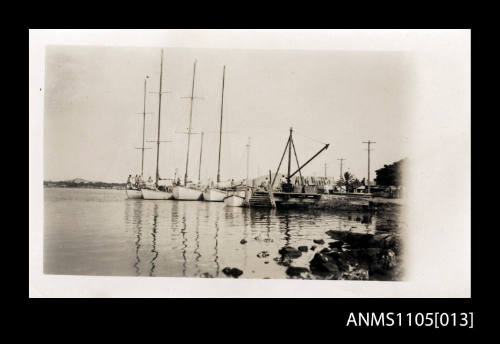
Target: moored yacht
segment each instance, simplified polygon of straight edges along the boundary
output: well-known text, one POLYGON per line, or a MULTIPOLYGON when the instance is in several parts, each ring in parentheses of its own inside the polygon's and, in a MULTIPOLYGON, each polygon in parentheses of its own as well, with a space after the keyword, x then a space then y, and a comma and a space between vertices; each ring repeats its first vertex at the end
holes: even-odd
POLYGON ((144 188, 141 190, 142 194, 142 198, 143 198, 147 200, 168 200, 173 198, 173 192, 166 190, 167 191, 148 189, 144 188))
POLYGON ((132 199, 141 199, 143 197, 142 194, 141 190, 130 189, 126 189, 126 194, 127 198, 132 199))
POLYGON ((213 201, 220 202, 224 201, 224 198, 228 195, 227 191, 221 188, 220 177, 220 169, 222 138, 223 111, 224 97, 225 70, 225 64, 223 67, 222 89, 221 108, 220 122, 219 133, 219 142, 218 161, 217 178, 217 182, 216 187, 209 186, 203 193, 203 199, 206 201, 213 201))
POLYGON ((228 196, 224 200, 225 206, 238 207, 243 207, 248 205, 246 200, 250 197, 251 193, 251 189, 248 185, 249 177, 249 164, 250 142, 250 137, 247 146, 246 144, 247 150, 246 177, 244 186, 240 185, 237 186, 228 191, 228 196))
POLYGON ((131 175, 127 181, 126 192, 127 198, 132 199, 139 199, 143 198, 141 190, 142 184, 142 179, 144 168, 144 151, 151 148, 145 148, 145 118, 147 113, 145 112, 146 106, 146 98, 147 80, 149 77, 148 75, 144 80, 144 98, 142 127, 142 145, 139 149, 141 150, 141 172, 139 182, 133 186, 130 180, 131 175))
POLYGON ((214 188, 207 188, 203 193, 203 200, 208 201, 222 202, 227 195, 227 191, 222 190, 214 188))
POLYGON ((243 195, 243 198, 240 194, 234 193, 224 198, 224 202, 225 206, 236 207, 243 207, 245 202, 245 198, 243 195))
POLYGON ((159 161, 160 143, 169 141, 161 141, 160 135, 161 121, 161 98, 162 94, 163 68, 163 48, 161 52, 160 76, 159 93, 158 91, 159 98, 157 134, 157 138, 154 142, 155 142, 157 146, 156 167, 156 177, 155 181, 153 185, 149 184, 142 188, 142 197, 147 200, 165 200, 172 199, 173 195, 171 188, 171 184, 169 185, 159 185, 160 178, 159 171, 159 161))
MULTIPOLYGON (((188 137, 187 143, 186 164, 184 179, 184 186, 178 184, 173 186, 172 190, 174 199, 179 200, 202 200, 202 192, 200 189, 200 187, 188 182, 189 155, 190 151, 191 135, 193 135, 192 128, 192 123, 193 101, 196 97, 194 96, 195 84, 196 66, 197 62, 195 59, 193 69, 193 76, 192 83, 191 96, 189 97, 190 101, 189 121, 188 128, 188 132, 186 133, 188 137)), ((198 179, 200 179, 201 167, 201 149, 200 152, 200 158, 199 175, 198 179)), ((203 133, 201 133, 201 146, 203 143, 203 133)))
POLYGON ((199 190, 192 187, 177 185, 175 186, 174 186, 172 190, 173 196, 174 199, 179 200, 201 200, 202 198, 202 192, 199 190))

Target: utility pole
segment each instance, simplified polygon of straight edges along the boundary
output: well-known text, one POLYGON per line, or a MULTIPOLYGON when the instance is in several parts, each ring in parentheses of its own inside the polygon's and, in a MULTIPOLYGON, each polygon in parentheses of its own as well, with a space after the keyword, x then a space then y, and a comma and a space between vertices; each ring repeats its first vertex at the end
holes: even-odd
POLYGON ((324 174, 325 180, 326 182, 327 174, 327 163, 325 163, 324 166, 324 174))
POLYGON ((367 142, 363 142, 361 143, 366 143, 368 148, 367 150, 368 152, 368 166, 367 177, 368 193, 370 193, 370 150, 370 145, 375 143, 377 143, 369 140, 367 142))
POLYGON ((338 158, 340 159, 336 159, 340 161, 340 178, 342 178, 343 174, 342 175, 343 170, 342 172, 343 161, 347 159, 344 158, 338 158))

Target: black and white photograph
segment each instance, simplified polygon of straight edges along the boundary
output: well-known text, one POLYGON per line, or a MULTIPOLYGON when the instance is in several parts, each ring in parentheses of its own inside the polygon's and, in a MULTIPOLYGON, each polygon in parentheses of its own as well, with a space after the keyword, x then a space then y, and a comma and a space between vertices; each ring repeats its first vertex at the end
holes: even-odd
MULTIPOLYGON (((38 152, 40 212, 36 233, 30 222, 30 253, 41 257, 36 266, 43 278, 71 278, 75 276, 93 278, 129 277, 128 281, 147 281, 165 278, 186 278, 193 283, 206 279, 238 283, 239 290, 252 280, 322 281, 324 288, 346 282, 358 289, 386 288, 385 295, 420 278, 419 270, 449 279, 460 278, 448 295, 467 294, 470 262, 470 242, 470 227, 463 220, 444 249, 455 255, 460 250, 464 274, 430 265, 431 245, 426 252, 415 247, 421 241, 438 241, 447 236, 437 230, 432 237, 422 221, 432 222, 439 229, 445 218, 421 211, 444 194, 454 200, 434 210, 444 216, 454 201, 457 209, 470 209, 470 195, 457 192, 457 178, 465 189, 470 181, 470 153, 459 149, 470 147, 469 96, 467 56, 467 31, 450 31, 449 36, 459 35, 464 49, 463 77, 451 92, 465 102, 455 114, 455 123, 448 116, 434 126, 424 118, 437 109, 429 102, 421 100, 425 73, 421 56, 414 49, 391 47, 374 49, 367 43, 349 48, 311 48, 272 46, 222 47, 192 44, 184 46, 161 41, 176 30, 161 30, 158 40, 139 43, 83 43, 53 40, 41 46, 36 65, 43 69, 37 91, 38 152), (427 155, 436 149, 437 140, 448 135, 461 144, 452 143, 463 160, 449 163, 450 155, 427 155), (456 170, 446 179, 438 181, 433 169, 441 170, 455 164, 456 170), (32 247, 32 235, 41 239, 32 247)), ((353 31, 348 36, 368 42, 372 33, 353 31)), ((388 44, 390 32, 376 32, 381 43, 388 44)), ((433 262, 453 265, 451 256, 433 262)), ((190 30, 186 34, 213 34, 202 30, 190 30)), ((335 41, 336 30, 326 30, 330 40, 335 41)), ((30 293, 41 294, 30 280, 30 293)), ((454 68, 453 62, 442 60, 441 65, 454 68)), ((245 38, 259 33, 244 29, 245 38)), ((145 29, 133 37, 149 35, 145 29)), ((466 221, 471 213, 462 212, 466 221)))

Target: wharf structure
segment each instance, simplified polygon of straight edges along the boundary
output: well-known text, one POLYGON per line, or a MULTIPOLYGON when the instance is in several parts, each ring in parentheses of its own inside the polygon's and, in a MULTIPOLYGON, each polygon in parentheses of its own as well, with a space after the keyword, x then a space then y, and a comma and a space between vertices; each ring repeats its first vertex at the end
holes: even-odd
MULTIPOLYGON (((267 187, 267 191, 254 191, 248 199, 248 206, 253 207, 263 207, 267 208, 284 207, 305 207, 315 205, 320 199, 322 195, 317 192, 310 192, 306 188, 301 172, 301 170, 322 152, 328 148, 330 144, 327 144, 321 149, 305 163, 301 166, 299 163, 293 140, 293 128, 290 128, 290 133, 282 156, 276 172, 272 181, 267 187), (284 158, 288 150, 288 167, 286 180, 280 180, 280 187, 281 191, 274 191, 274 185, 284 158), (298 169, 294 172, 291 172, 292 152, 293 149, 294 154, 298 169), (300 185, 294 185, 291 180, 298 172, 300 179, 300 185)), ((271 180, 271 172, 269 172, 269 180, 271 180)))

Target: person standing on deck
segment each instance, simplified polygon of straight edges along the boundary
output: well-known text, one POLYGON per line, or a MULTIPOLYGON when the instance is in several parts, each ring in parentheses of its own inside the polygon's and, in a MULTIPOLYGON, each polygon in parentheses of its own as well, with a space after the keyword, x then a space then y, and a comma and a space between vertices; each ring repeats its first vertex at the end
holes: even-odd
POLYGON ((284 186, 287 182, 286 178, 285 178, 283 174, 280 179, 280 187, 281 191, 284 191, 284 186))
POLYGON ((149 189, 154 189, 154 184, 151 176, 150 175, 146 183, 146 187, 149 189))
POLYGON ((264 183, 263 181, 264 190, 266 191, 270 191, 268 190, 269 184, 269 182, 267 177, 266 177, 264 183))
POLYGON ((131 177, 130 173, 127 179, 127 185, 126 185, 128 189, 130 189, 132 184, 131 185, 131 181, 132 175, 131 177))

